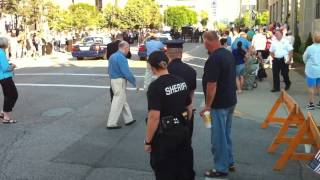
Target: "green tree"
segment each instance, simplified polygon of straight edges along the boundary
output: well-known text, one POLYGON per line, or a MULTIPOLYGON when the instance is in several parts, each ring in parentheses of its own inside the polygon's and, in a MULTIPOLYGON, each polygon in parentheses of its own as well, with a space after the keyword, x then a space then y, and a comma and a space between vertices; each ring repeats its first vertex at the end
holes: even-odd
POLYGON ((173 7, 169 7, 165 12, 165 18, 169 26, 176 27, 180 29, 183 26, 188 25, 192 25, 197 23, 197 16, 196 12, 192 10, 185 6, 171 6, 173 7))
POLYGON ((243 19, 245 28, 246 27, 250 27, 254 26, 255 23, 253 19, 252 20, 252 16, 251 11, 247 11, 244 16, 243 19))
POLYGON ((122 21, 126 24, 127 27, 132 28, 154 27, 159 27, 161 24, 161 16, 159 6, 154 0, 128 0, 128 1, 123 11, 123 18, 126 20, 122 21))
POLYGON ((234 24, 238 27, 244 27, 245 25, 244 18, 239 18, 241 19, 237 18, 234 23, 236 23, 234 24))
POLYGON ((295 35, 295 39, 293 47, 294 47, 294 52, 296 53, 300 53, 301 46, 302 44, 301 39, 299 35, 299 34, 296 33, 295 35))
POLYGON ((313 44, 313 38, 311 33, 309 33, 308 37, 305 43, 305 48, 303 49, 305 49, 313 44))
POLYGON ((201 21, 200 22, 203 27, 207 26, 208 20, 208 13, 205 11, 201 11, 200 14, 201 21))
POLYGON ((72 21, 67 10, 63 10, 57 5, 51 2, 47 2, 45 5, 47 12, 46 17, 50 28, 54 30, 59 31, 70 29, 72 28, 71 25, 72 21))
POLYGON ((261 25, 268 24, 269 20, 269 11, 264 11, 262 12, 257 14, 257 17, 255 23, 257 25, 261 25))
POLYGON ((68 8, 68 12, 67 14, 71 20, 71 24, 75 29, 82 30, 86 28, 93 28, 99 26, 102 20, 102 16, 100 12, 95 8, 97 7, 84 3, 80 3, 72 5, 68 8))
POLYGON ((123 16, 123 10, 116 6, 111 5, 113 4, 109 4, 103 9, 102 13, 103 17, 103 27, 107 27, 109 28, 113 27, 122 28, 126 28, 126 24, 124 19, 123 16))
POLYGON ((228 27, 228 25, 224 23, 220 22, 215 22, 214 25, 218 30, 226 30, 228 27))

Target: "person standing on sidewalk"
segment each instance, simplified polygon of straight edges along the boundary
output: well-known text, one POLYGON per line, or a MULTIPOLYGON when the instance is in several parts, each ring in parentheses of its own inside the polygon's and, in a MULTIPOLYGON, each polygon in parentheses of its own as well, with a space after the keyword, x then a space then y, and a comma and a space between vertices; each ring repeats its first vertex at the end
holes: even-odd
POLYGON ((270 92, 279 92, 280 90, 280 71, 284 79, 284 81, 286 85, 285 90, 289 90, 291 85, 291 82, 289 78, 289 66, 291 63, 293 55, 293 48, 289 41, 284 38, 282 33, 280 30, 276 30, 276 31, 275 35, 276 39, 272 41, 272 44, 270 48, 270 53, 272 58, 273 58, 272 62, 273 80, 273 88, 270 92))
POLYGON ((238 48, 233 50, 232 53, 235 59, 236 63, 236 78, 237 92, 238 94, 242 93, 242 89, 244 84, 245 66, 246 60, 246 56, 247 52, 242 48, 242 42, 240 41, 239 40, 237 44, 238 48))
POLYGON ((232 147, 231 132, 231 128, 235 107, 237 103, 236 92, 236 73, 235 60, 231 52, 221 47, 217 33, 214 31, 209 31, 204 34, 204 44, 210 55, 205 65, 203 79, 203 89, 205 96, 205 107, 199 114, 204 117, 205 112, 209 111, 212 119, 211 132, 212 153, 214 157, 214 162, 215 170, 212 169, 205 172, 205 176, 211 178, 227 176, 229 171, 235 171, 232 147))
MULTIPOLYGON (((152 53, 156 51, 164 50, 165 45, 158 39, 158 35, 155 33, 151 33, 150 36, 150 40, 146 42, 146 44, 145 46, 147 50, 147 56, 148 58, 151 54, 152 53)), ((146 89, 147 90, 149 86, 152 81, 152 73, 151 68, 149 64, 147 64, 146 73, 145 71, 144 85, 144 89, 146 89)))
POLYGON ((253 37, 252 44, 254 48, 254 49, 257 53, 258 55, 260 54, 263 59, 265 59, 267 38, 266 35, 263 34, 263 28, 261 28, 263 27, 259 28, 259 32, 255 35, 253 37))
POLYGON ((320 102, 315 105, 315 93, 318 91, 316 90, 320 91, 320 32, 316 32, 314 35, 314 44, 308 47, 307 48, 304 54, 303 58, 305 65, 306 82, 309 89, 309 104, 307 104, 306 109, 309 110, 314 110, 316 106, 317 107, 320 108, 320 102))
POLYGON ((122 114, 126 125, 130 125, 136 122, 133 118, 129 105, 126 99, 126 86, 128 80, 136 88, 136 82, 135 78, 130 70, 126 56, 129 51, 129 44, 122 40, 119 44, 119 50, 110 57, 109 62, 108 70, 111 81, 111 87, 114 93, 114 95, 108 119, 107 126, 108 129, 118 129, 122 127, 118 123, 120 115, 122 114))
POLYGON ((3 120, 3 123, 6 124, 16 123, 17 121, 13 120, 11 116, 11 113, 16 102, 18 98, 18 93, 14 82, 12 78, 13 78, 13 72, 16 66, 14 64, 10 64, 7 57, 6 52, 7 47, 8 48, 9 44, 8 39, 3 37, 0 37, 0 84, 1 84, 4 96, 3 112, 1 113, 0 114, 0 118, 4 119, 3 120))

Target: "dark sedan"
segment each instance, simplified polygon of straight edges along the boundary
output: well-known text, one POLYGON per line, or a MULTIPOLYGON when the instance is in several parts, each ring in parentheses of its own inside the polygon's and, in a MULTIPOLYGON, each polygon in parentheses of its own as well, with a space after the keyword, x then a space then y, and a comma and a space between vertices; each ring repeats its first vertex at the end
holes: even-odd
POLYGON ((87 37, 85 38, 84 38, 81 44, 77 44, 72 47, 72 56, 78 60, 81 60, 88 57, 89 58, 99 58, 106 59, 107 53, 107 44, 111 42, 111 39, 107 37, 87 37))

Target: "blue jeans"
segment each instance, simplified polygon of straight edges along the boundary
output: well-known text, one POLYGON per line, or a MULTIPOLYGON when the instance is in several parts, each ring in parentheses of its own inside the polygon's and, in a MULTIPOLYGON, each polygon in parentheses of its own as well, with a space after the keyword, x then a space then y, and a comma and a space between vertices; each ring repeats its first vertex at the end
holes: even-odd
POLYGON ((228 173, 229 166, 233 165, 234 161, 232 151, 232 141, 230 136, 231 134, 231 129, 234 111, 235 110, 235 106, 231 106, 233 107, 222 109, 212 109, 211 112, 212 121, 211 134, 212 153, 214 157, 214 163, 216 171, 221 172, 228 173))

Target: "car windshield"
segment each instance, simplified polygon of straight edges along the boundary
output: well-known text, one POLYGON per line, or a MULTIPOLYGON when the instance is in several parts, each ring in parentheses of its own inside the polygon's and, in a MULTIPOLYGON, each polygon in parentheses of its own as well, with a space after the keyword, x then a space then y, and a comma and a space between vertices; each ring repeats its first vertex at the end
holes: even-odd
POLYGON ((85 38, 83 41, 84 44, 92 44, 97 43, 102 44, 103 42, 103 38, 99 37, 87 37, 89 38, 85 38))

